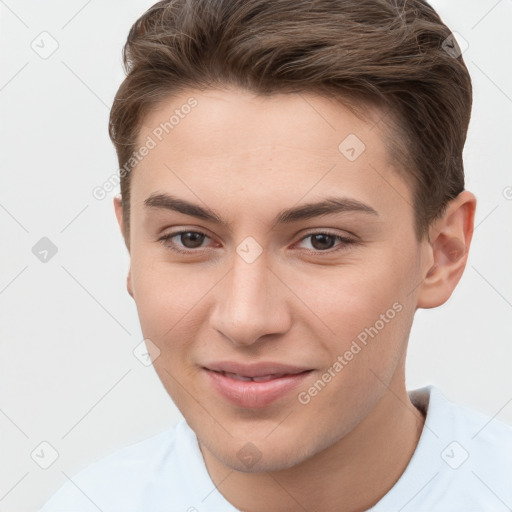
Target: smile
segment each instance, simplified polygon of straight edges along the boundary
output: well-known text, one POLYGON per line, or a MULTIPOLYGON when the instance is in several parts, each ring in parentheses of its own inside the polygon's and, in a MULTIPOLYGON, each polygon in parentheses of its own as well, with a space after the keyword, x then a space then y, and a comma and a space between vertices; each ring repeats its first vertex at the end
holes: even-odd
POLYGON ((207 384, 221 398, 236 406, 246 408, 261 408, 267 406, 281 398, 285 398, 290 392, 301 384, 314 370, 290 369, 289 373, 283 372, 275 373, 260 366, 259 368, 253 367, 238 372, 212 369, 204 367, 203 372, 207 380, 207 384))

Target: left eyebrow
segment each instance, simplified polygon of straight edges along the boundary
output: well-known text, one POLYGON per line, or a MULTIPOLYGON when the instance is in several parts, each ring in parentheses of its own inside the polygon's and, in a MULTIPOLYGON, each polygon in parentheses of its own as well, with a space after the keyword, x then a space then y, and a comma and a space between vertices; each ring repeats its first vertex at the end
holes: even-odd
POLYGON ((378 212, 372 207, 354 199, 346 198, 329 197, 319 202, 306 204, 301 206, 283 210, 277 216, 275 222, 279 224, 282 223, 290 223, 295 221, 308 219, 323 215, 338 213, 355 212, 360 212, 378 216, 378 212))
MULTIPOLYGON (((338 213, 359 212, 367 214, 379 216, 379 213, 372 207, 357 200, 349 198, 329 197, 321 201, 285 209, 278 213, 273 224, 284 224, 312 218, 319 216, 338 213)), ((201 219, 211 221, 219 224, 228 225, 219 215, 209 208, 201 206, 175 196, 160 193, 150 195, 144 202, 145 207, 150 208, 168 209, 174 211, 201 219)))

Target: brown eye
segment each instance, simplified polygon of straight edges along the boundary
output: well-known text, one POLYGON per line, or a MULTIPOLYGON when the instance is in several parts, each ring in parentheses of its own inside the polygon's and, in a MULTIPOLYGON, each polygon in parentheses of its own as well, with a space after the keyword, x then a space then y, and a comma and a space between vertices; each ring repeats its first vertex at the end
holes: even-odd
POLYGON ((203 249, 202 245, 205 239, 209 238, 207 235, 201 232, 191 231, 177 231, 179 232, 170 233, 163 236, 158 240, 167 248, 178 253, 187 254, 193 254, 195 249, 203 249))
POLYGON ((316 232, 314 233, 309 233, 300 240, 301 248, 308 250, 310 252, 319 254, 324 253, 330 254, 339 250, 347 249, 352 245, 357 245, 357 240, 329 232, 316 232), (309 248, 302 245, 308 241, 309 248))
POLYGON ((205 235, 198 232, 189 231, 179 234, 180 241, 186 249, 192 249, 200 247, 203 241, 204 241, 205 235))
POLYGON ((336 237, 331 235, 322 233, 317 233, 319 234, 310 235, 311 239, 311 244, 315 250, 327 250, 332 248, 335 243, 336 237))

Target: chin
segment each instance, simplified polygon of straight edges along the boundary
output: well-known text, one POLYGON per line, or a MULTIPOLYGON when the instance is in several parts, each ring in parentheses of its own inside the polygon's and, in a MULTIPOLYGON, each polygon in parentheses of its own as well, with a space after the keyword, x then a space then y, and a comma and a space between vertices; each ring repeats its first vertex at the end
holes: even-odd
POLYGON ((255 473, 274 472, 289 469, 299 464, 308 458, 307 455, 298 453, 296 450, 288 450, 285 452, 276 452, 276 450, 263 448, 265 449, 260 450, 261 458, 256 462, 252 462, 246 463, 241 460, 239 456, 240 451, 236 453, 230 453, 228 457, 224 459, 219 459, 227 466, 234 470, 245 473, 255 473))
POLYGON ((274 472, 289 469, 300 464, 324 449, 330 444, 331 439, 322 439, 322 442, 317 442, 313 439, 307 441, 299 434, 297 438, 286 436, 277 436, 272 440, 263 438, 257 439, 253 442, 238 437, 235 443, 233 438, 225 444, 211 439, 201 440, 202 443, 214 457, 227 467, 233 470, 245 473, 253 473, 274 472))

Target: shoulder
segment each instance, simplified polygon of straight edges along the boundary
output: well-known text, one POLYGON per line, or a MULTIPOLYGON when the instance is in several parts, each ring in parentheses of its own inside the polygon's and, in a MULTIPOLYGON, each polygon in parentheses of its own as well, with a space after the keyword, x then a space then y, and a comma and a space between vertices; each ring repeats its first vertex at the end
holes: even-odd
POLYGON ((438 430, 446 436, 452 435, 455 439, 465 444, 468 454, 472 454, 477 457, 485 456, 486 461, 492 457, 495 461, 502 460, 505 465, 510 465, 512 461, 512 427, 499 420, 496 416, 490 416, 462 405, 451 402, 435 387, 430 386, 430 404, 429 409, 431 416, 430 427, 438 430))
POLYGON ((39 512, 60 512, 72 510, 78 512, 85 512, 101 510, 130 512, 137 510, 140 503, 142 503, 148 490, 164 471, 172 483, 178 476, 176 451, 177 443, 187 443, 188 429, 183 420, 175 426, 141 441, 125 447, 95 462, 68 479, 43 507, 39 512))
POLYGON ((411 402, 426 415, 425 424, 417 447, 405 471, 395 485, 372 510, 379 512, 398 510, 405 512, 429 512, 433 510, 449 510, 453 512, 500 512, 509 511, 512 504, 512 427, 493 417, 450 401, 434 385, 409 392, 411 402))
POLYGON ((467 510, 481 510, 496 511, 509 510, 512 505, 512 427, 502 422, 496 416, 490 416, 464 406, 450 402, 434 387, 431 392, 436 410, 436 421, 432 423, 439 433, 442 445, 440 456, 442 463, 439 480, 449 486, 446 494, 452 494, 460 503, 464 503, 467 510))

